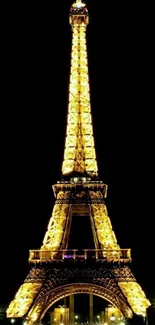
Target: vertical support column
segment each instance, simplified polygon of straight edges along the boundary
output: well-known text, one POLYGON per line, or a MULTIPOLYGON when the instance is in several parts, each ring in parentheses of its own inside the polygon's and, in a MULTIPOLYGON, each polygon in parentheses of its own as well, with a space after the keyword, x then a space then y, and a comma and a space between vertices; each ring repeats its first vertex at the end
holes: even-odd
POLYGON ((74 325, 74 295, 70 295, 69 298, 69 321, 70 325, 74 325))
POLYGON ((69 324, 68 323, 67 315, 68 317, 67 312, 67 297, 64 297, 64 305, 63 303, 64 311, 64 315, 62 316, 64 316, 63 320, 63 324, 65 325, 69 324))
POLYGON ((67 307, 67 297, 64 297, 64 307, 67 307))
POLYGON ((90 318, 89 316, 90 320, 89 324, 92 325, 93 325, 93 295, 91 294, 89 294, 89 314, 90 318))
POLYGON ((108 317, 108 307, 106 307, 105 310, 105 317, 104 320, 106 324, 107 322, 107 325, 109 320, 108 317))

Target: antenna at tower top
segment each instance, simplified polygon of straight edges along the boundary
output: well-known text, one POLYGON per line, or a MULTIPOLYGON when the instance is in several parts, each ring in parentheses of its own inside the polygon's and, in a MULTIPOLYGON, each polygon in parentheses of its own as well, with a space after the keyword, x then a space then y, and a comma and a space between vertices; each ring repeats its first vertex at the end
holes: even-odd
POLYGON ((76 0, 76 2, 72 5, 75 7, 80 8, 85 6, 85 4, 81 2, 83 1, 81 0, 76 0))

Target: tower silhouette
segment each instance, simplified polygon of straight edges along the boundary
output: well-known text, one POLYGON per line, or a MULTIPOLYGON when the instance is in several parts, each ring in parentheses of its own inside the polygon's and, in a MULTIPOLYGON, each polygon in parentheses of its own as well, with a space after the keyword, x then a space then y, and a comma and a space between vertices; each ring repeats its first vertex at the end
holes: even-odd
POLYGON ((91 111, 87 55, 86 36, 86 29, 89 19, 87 7, 82 1, 78 0, 71 6, 69 17, 72 30, 72 39, 71 62, 69 92, 69 98, 65 146, 61 178, 53 187, 55 203, 51 217, 40 250, 30 250, 29 256, 30 270, 26 278, 7 309, 7 317, 15 318, 24 317, 28 325, 36 324, 43 318, 47 311, 55 302, 64 297, 79 293, 86 293, 96 295, 107 300, 119 309, 125 318, 130 318, 134 314, 145 316, 147 308, 150 304, 142 289, 136 280, 130 269, 131 257, 130 249, 121 249, 114 233, 105 203, 107 192, 107 185, 99 179, 94 142, 91 111), (92 236, 88 242, 87 230, 92 236), (82 237, 82 228, 85 232, 82 237))

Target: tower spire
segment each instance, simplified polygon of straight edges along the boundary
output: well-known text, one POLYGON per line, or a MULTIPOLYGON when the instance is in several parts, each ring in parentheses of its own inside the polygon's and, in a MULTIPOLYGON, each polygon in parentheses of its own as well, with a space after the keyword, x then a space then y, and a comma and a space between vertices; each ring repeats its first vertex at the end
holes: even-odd
POLYGON ((89 85, 88 66, 87 58, 86 37, 86 28, 89 19, 87 7, 81 0, 76 0, 76 2, 72 4, 70 11, 70 23, 72 27, 72 37, 71 60, 69 91, 69 98, 68 109, 67 126, 64 155, 62 167, 62 175, 73 174, 78 173, 82 175, 86 174, 89 176, 97 176, 97 166, 95 149, 94 144, 91 110, 89 85))

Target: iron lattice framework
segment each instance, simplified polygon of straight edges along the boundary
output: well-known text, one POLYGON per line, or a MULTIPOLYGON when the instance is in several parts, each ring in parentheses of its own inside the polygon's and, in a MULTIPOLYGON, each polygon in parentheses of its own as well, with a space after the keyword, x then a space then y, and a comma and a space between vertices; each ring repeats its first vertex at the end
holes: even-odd
POLYGON ((86 27, 88 23, 88 12, 86 6, 79 1, 78 1, 71 7, 70 18, 70 22, 72 26, 72 43, 71 66, 69 94, 69 101, 67 125, 67 132, 65 146, 64 158, 62 168, 62 174, 64 175, 72 172, 87 173, 90 175, 97 175, 97 170, 96 155, 94 145, 94 141, 92 125, 92 121, 90 103, 89 83, 88 76, 87 51, 86 48, 86 27))
POLYGON ((30 271, 24 282, 19 289, 13 300, 8 307, 7 312, 7 317, 25 317, 28 325, 32 325, 41 320, 50 306, 63 297, 78 293, 91 293, 109 301, 119 309, 125 318, 132 317, 133 313, 145 316, 147 308, 150 304, 143 291, 130 270, 131 255, 130 249, 121 249, 117 242, 106 207, 104 200, 107 194, 107 186, 102 181, 98 180, 98 174, 92 124, 90 101, 88 69, 86 43, 86 28, 89 19, 88 12, 86 5, 78 0, 71 6, 70 15, 70 20, 73 35, 72 42, 71 65, 67 127, 64 156, 62 167, 62 177, 67 179, 56 183, 53 187, 54 194, 56 200, 46 233, 40 250, 31 250, 29 256, 29 260, 31 267, 30 271), (79 253, 76 249, 68 250, 68 244, 72 218, 73 215, 89 216, 90 218, 94 242, 94 250, 84 249, 79 253))

